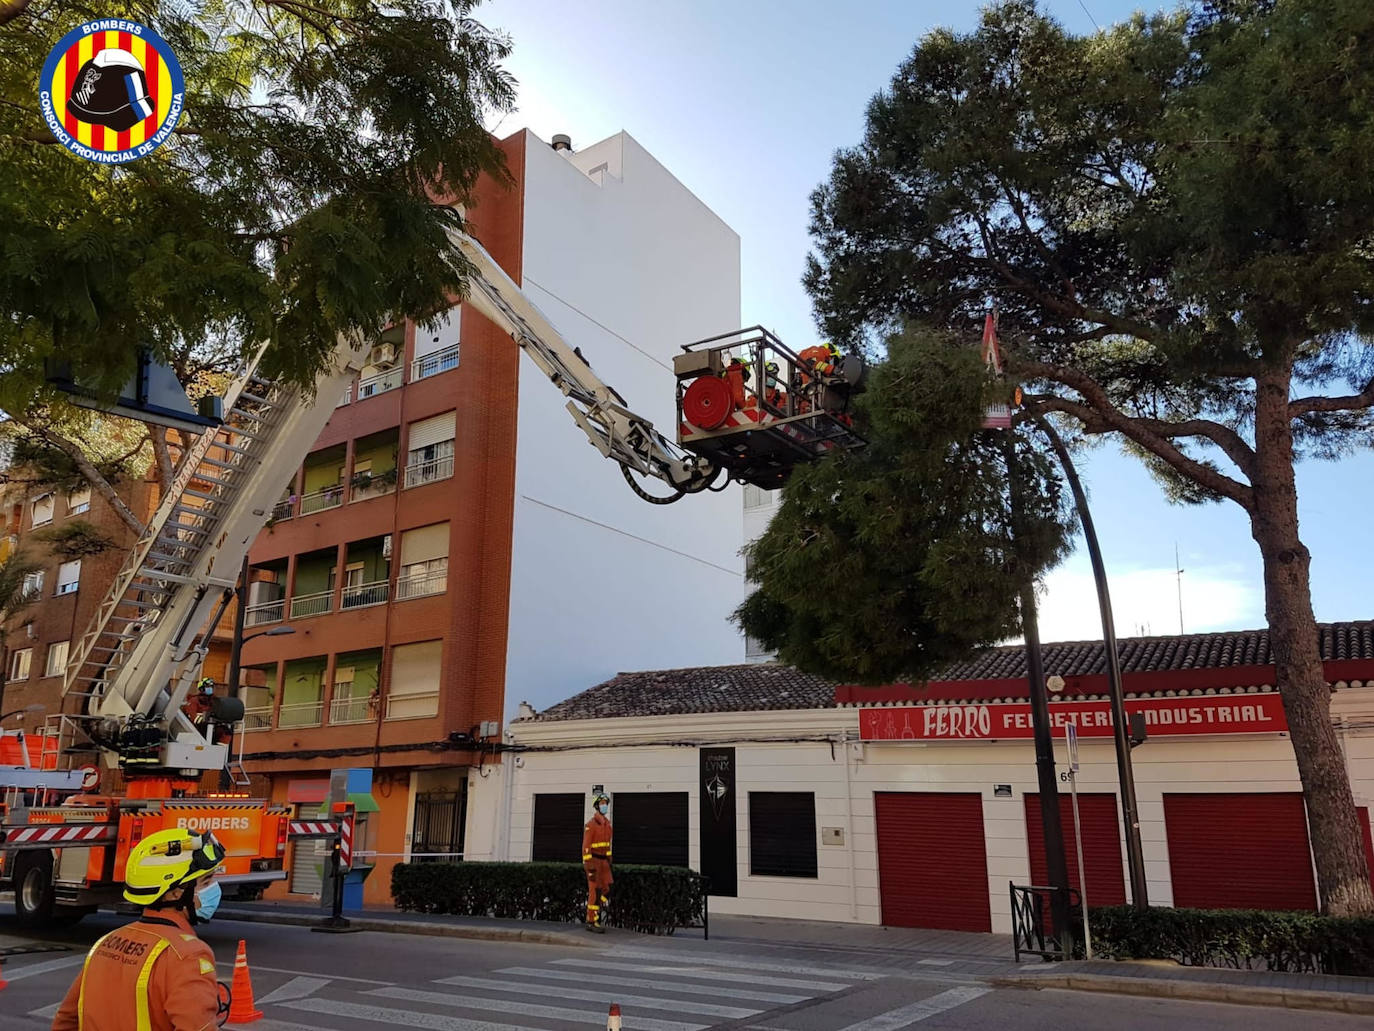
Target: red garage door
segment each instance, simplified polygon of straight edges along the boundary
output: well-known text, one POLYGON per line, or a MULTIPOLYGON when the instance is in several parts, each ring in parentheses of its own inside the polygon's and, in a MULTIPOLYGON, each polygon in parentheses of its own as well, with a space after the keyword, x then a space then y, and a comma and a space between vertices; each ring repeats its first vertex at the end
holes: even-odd
POLYGON ((981 795, 975 794, 931 793, 875 793, 877 840, 882 917, 884 925, 986 932, 992 930, 981 795))
MULTIPOLYGON (((1083 858, 1088 887, 1089 906, 1124 905, 1126 898, 1116 796, 1109 793, 1079 794, 1079 809, 1082 826, 1083 858)), ((1039 794, 1027 794, 1024 798, 1032 884, 1049 885, 1039 794)), ((1070 884, 1081 891, 1075 845, 1072 802, 1067 794, 1060 797, 1060 812, 1070 884)))
POLYGON ((1265 794, 1183 794, 1163 796, 1174 902, 1179 907, 1315 910, 1316 897, 1303 800, 1300 793, 1265 794))

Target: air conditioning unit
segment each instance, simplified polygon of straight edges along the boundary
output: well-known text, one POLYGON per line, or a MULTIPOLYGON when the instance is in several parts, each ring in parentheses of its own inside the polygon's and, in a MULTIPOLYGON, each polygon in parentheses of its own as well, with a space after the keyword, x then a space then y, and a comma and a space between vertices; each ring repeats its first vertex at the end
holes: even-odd
POLYGON ((372 347, 369 355, 368 364, 377 367, 386 367, 395 363, 398 349, 396 343, 382 342, 372 347))
POLYGON ((383 540, 382 547, 382 558, 390 558, 392 554, 392 535, 386 535, 383 540))

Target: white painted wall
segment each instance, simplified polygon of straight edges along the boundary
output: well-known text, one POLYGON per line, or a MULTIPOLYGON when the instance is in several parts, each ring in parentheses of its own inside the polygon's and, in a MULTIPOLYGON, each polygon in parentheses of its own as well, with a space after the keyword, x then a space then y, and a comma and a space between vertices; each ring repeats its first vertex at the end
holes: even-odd
MULTIPOLYGON (((689 855, 694 868, 699 864, 698 748, 635 745, 636 741, 678 740, 695 745, 734 745, 737 759, 738 897, 711 899, 713 912, 878 924, 881 919, 873 796, 878 791, 972 792, 982 795, 993 931, 1010 934, 1009 882, 1028 883, 1030 874, 1024 795, 1037 792, 1033 742, 843 744, 858 734, 857 708, 542 723, 519 721, 509 728, 516 744, 543 745, 599 743, 600 747, 523 754, 511 791, 511 859, 529 859, 534 793, 585 790, 602 782, 613 797, 617 791, 689 791, 689 855), (844 847, 817 844, 819 876, 814 880, 750 875, 747 793, 752 790, 815 791, 817 828, 845 827, 844 847), (749 742, 760 737, 821 737, 835 736, 834 759, 829 744, 749 742), (995 784, 1012 784, 1012 798, 995 797, 995 784)), ((1252 735, 1204 738, 1154 738, 1133 753, 1150 903, 1164 906, 1173 902, 1163 807, 1166 792, 1288 792, 1301 790, 1290 741, 1286 736, 1252 735)), ((1353 726, 1342 733, 1358 805, 1374 804, 1374 689, 1338 691, 1332 709, 1353 726)), ((1116 793, 1115 754, 1110 740, 1081 739, 1079 791, 1116 793)), ((936 878, 955 875, 954 871, 931 871, 936 878)))
MULTIPOLYGON (((594 450, 565 410, 565 398, 528 362, 521 362, 506 707, 510 714, 523 699, 541 709, 622 671, 739 662, 744 641, 727 618, 742 598, 740 489, 692 496, 670 506, 647 505, 628 489, 617 466, 594 450)), ((672 356, 684 343, 740 328, 739 240, 737 235, 628 135, 620 134, 568 157, 531 135, 526 144, 523 288, 573 346, 579 347, 601 377, 670 438, 675 436, 672 356)), ((646 489, 667 493, 655 480, 646 489)))

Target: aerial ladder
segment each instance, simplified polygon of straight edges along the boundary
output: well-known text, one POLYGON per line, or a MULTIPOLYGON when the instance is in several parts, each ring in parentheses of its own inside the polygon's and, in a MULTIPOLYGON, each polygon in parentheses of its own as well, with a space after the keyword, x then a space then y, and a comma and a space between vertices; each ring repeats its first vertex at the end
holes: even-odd
MULTIPOLYGON (((309 390, 265 378, 258 370, 264 349, 259 348, 229 384, 214 424, 184 449, 168 489, 115 579, 89 630, 77 642, 64 674, 64 713, 54 718, 61 751, 70 763, 90 755, 120 773, 121 791, 75 795, 59 805, 11 809, 0 826, 0 877, 13 883, 20 919, 35 924, 60 911, 76 916, 116 897, 127 855, 140 838, 170 825, 212 830, 227 846, 225 882, 253 884, 285 877, 282 861, 288 834, 341 835, 342 824, 293 824, 285 807, 239 795, 220 797, 201 790, 206 773, 228 771, 236 788, 249 782, 215 727, 230 727, 244 718, 240 699, 216 696, 207 724, 199 727, 181 708, 197 680, 216 626, 235 596, 243 560, 292 477, 335 409, 334 403, 368 362, 369 341, 343 338, 309 390)), ((708 489, 723 489, 722 475, 774 487, 795 463, 861 444, 844 410, 861 377, 855 370, 811 366, 759 329, 686 346, 676 360, 679 423, 676 443, 629 409, 476 240, 455 231, 451 242, 472 266, 466 303, 504 330, 566 398, 570 415, 600 453, 618 463, 631 487, 644 499, 663 504, 708 489), (728 399, 707 385, 717 404, 705 419, 683 404, 704 377, 732 378, 728 399), (817 387, 824 379, 832 396, 800 402, 803 380, 817 387), (794 386, 793 397, 783 403, 767 384, 780 378, 794 386), (721 404, 748 412, 729 424, 715 421, 721 404), (663 482, 669 494, 650 494, 637 480, 646 477, 663 482)))

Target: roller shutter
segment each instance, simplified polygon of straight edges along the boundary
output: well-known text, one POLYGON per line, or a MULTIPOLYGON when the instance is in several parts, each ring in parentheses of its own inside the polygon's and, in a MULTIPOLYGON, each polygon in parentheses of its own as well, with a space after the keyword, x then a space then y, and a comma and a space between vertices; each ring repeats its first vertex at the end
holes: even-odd
MULTIPOLYGON (((1108 793, 1079 794, 1079 810, 1082 827, 1083 855, 1090 907, 1125 904, 1126 897, 1116 795, 1108 793)), ((1025 794, 1025 812, 1032 884, 1049 885, 1039 794, 1025 794)), ((1081 890, 1075 844, 1072 803, 1069 795, 1060 795, 1060 813, 1070 885, 1081 890)))
POLYGON ((982 800, 979 794, 935 793, 880 793, 875 793, 876 826, 882 918, 884 925, 983 932, 992 930, 982 800))
POLYGON ((1239 794, 1165 794, 1164 806, 1174 903, 1178 907, 1219 908, 1248 908, 1272 910, 1315 910, 1316 895, 1303 799, 1300 793, 1243 793, 1239 794))
POLYGON ((408 451, 413 452, 440 442, 455 439, 456 413, 451 411, 437 416, 410 424, 407 447, 408 451))
POLYGON ((612 799, 613 856, 616 863, 688 867, 688 792, 616 792, 612 799))
POLYGON ((589 817, 585 810, 587 799, 582 793, 540 793, 534 795, 532 861, 581 862, 581 847, 584 824, 589 817))

